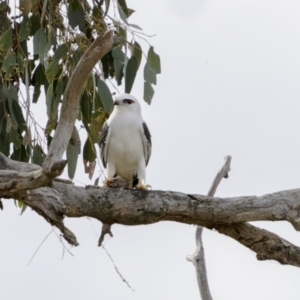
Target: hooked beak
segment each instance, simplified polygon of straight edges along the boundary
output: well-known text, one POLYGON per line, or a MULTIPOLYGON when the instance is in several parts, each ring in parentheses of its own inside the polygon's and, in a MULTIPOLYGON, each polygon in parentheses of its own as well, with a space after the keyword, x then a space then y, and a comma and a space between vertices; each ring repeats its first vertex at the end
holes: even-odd
POLYGON ((116 100, 115 102, 114 100, 114 105, 120 105, 120 102, 116 100))

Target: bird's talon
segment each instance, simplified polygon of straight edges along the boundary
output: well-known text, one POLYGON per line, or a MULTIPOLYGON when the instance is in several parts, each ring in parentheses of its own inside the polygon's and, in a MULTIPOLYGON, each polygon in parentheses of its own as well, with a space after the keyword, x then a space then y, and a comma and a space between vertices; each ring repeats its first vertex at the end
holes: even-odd
POLYGON ((150 187, 152 190, 152 186, 148 184, 144 185, 140 183, 137 185, 136 184, 136 189, 147 191, 150 187))
POLYGON ((107 179, 103 181, 103 187, 111 187, 109 186, 113 183, 113 179, 107 179))

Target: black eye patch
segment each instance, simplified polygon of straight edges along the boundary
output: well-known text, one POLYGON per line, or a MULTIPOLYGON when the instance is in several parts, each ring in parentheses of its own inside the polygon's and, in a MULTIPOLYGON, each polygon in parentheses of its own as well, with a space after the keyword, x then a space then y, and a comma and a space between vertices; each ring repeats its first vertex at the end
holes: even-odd
POLYGON ((123 103, 130 104, 134 103, 134 101, 130 99, 125 99, 124 98, 123 103))

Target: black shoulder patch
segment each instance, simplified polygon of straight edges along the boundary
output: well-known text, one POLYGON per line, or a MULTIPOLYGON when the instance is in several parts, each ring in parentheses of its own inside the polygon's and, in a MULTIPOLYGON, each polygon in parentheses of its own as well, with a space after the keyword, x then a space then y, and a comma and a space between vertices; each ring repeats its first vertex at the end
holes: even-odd
POLYGON ((150 145, 152 145, 151 142, 151 135, 149 130, 145 122, 142 123, 142 124, 145 136, 146 136, 147 140, 148 141, 150 145))
POLYGON ((101 131, 99 144, 100 148, 101 155, 101 159, 104 167, 106 168, 106 163, 104 159, 104 150, 106 139, 108 132, 109 126, 108 128, 107 122, 105 122, 101 131))

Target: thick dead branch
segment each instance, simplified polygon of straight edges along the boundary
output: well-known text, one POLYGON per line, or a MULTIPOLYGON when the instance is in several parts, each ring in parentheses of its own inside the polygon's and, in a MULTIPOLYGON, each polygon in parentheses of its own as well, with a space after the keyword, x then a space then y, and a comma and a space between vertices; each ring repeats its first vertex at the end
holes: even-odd
MULTIPOLYGON (((70 217, 77 217, 88 216, 93 217, 107 224, 117 223, 127 225, 149 224, 161 221, 175 221, 190 224, 194 224, 210 228, 215 228, 219 225, 227 225, 244 222, 255 221, 288 221, 293 224, 296 230, 300 229, 299 223, 300 205, 300 189, 283 191, 258 197, 254 196, 223 198, 217 198, 200 195, 193 195, 170 191, 148 191, 104 188, 94 187, 85 188, 54 181, 52 188, 59 192, 61 200, 66 207, 66 215, 70 217)), ((7 198, 18 198, 22 193, 14 193, 0 190, 0 197, 7 198)), ((41 201, 48 205, 54 205, 52 198, 44 197, 41 201)), ((38 189, 30 192, 39 193, 38 189)))
POLYGON ((70 78, 65 91, 61 110, 60 119, 50 146, 47 157, 43 165, 46 170, 50 168, 55 161, 59 161, 61 160, 69 142, 77 116, 78 116, 80 98, 88 77, 94 67, 101 58, 115 46, 125 41, 124 39, 113 35, 113 31, 108 30, 98 37, 86 51, 81 58, 70 78))
POLYGON ((215 198, 199 195, 190 195, 168 191, 149 191, 114 189, 94 187, 85 188, 54 181, 52 188, 44 188, 33 190, 28 194, 24 191, 12 193, 0 190, 0 197, 18 199, 40 213, 54 225, 60 228, 66 239, 72 240, 72 234, 60 223, 64 215, 70 217, 81 217, 86 216, 95 218, 106 224, 116 223, 126 225, 135 225, 155 223, 161 221, 175 221, 188 224, 193 224, 210 228, 216 228, 221 232, 238 240, 258 254, 259 259, 275 259, 281 263, 285 263, 299 267, 300 253, 299 248, 289 243, 289 251, 277 251, 278 255, 268 255, 273 252, 266 248, 272 245, 276 245, 277 249, 285 249, 288 242, 270 233, 268 243, 260 243, 261 247, 255 247, 246 243, 247 234, 245 229, 238 237, 231 231, 227 232, 224 228, 239 226, 239 222, 270 220, 287 220, 297 225, 300 208, 300 189, 284 191, 259 197, 253 196, 249 197, 215 198), (50 193, 49 197, 43 196, 50 193))
MULTIPOLYGON (((198 283, 198 285, 202 300, 212 300, 212 298, 209 287, 206 268, 205 258, 205 254, 203 245, 202 238, 203 227, 197 225, 196 232, 196 251, 191 255, 187 256, 187 260, 193 263, 194 267, 195 266, 198 283)), ((225 164, 217 174, 208 193, 208 196, 214 196, 214 195, 219 184, 223 178, 228 178, 228 174, 230 170, 231 156, 225 156, 225 164)))
POLYGON ((14 161, 8 158, 0 152, 0 190, 2 190, 3 196, 5 192, 8 194, 12 192, 23 190, 35 189, 40 187, 49 185, 55 177, 59 176, 63 171, 66 164, 66 160, 55 162, 52 166, 52 168, 47 171, 37 165, 21 162, 14 161))
POLYGON ((66 241, 75 246, 79 245, 74 234, 70 230, 64 226, 63 219, 66 211, 66 207, 60 198, 60 195, 55 189, 43 187, 38 189, 32 190, 28 190, 25 192, 20 192, 15 194, 15 199, 17 199, 29 206, 39 214, 45 218, 52 226, 55 226, 60 229, 61 232, 66 241))
POLYGON ((188 261, 192 262, 196 270, 198 285, 201 297, 202 300, 212 300, 212 298, 209 287, 206 268, 205 258, 205 254, 203 246, 202 237, 203 227, 199 226, 197 226, 196 231, 196 249, 195 253, 186 257, 188 261))
POLYGON ((247 223, 243 223, 239 224, 234 224, 230 226, 225 225, 216 227, 219 232, 231 237, 248 248, 257 253, 257 260, 267 260, 272 259, 277 261, 282 264, 285 264, 300 267, 300 248, 294 245, 277 235, 266 230, 259 228, 247 223))

